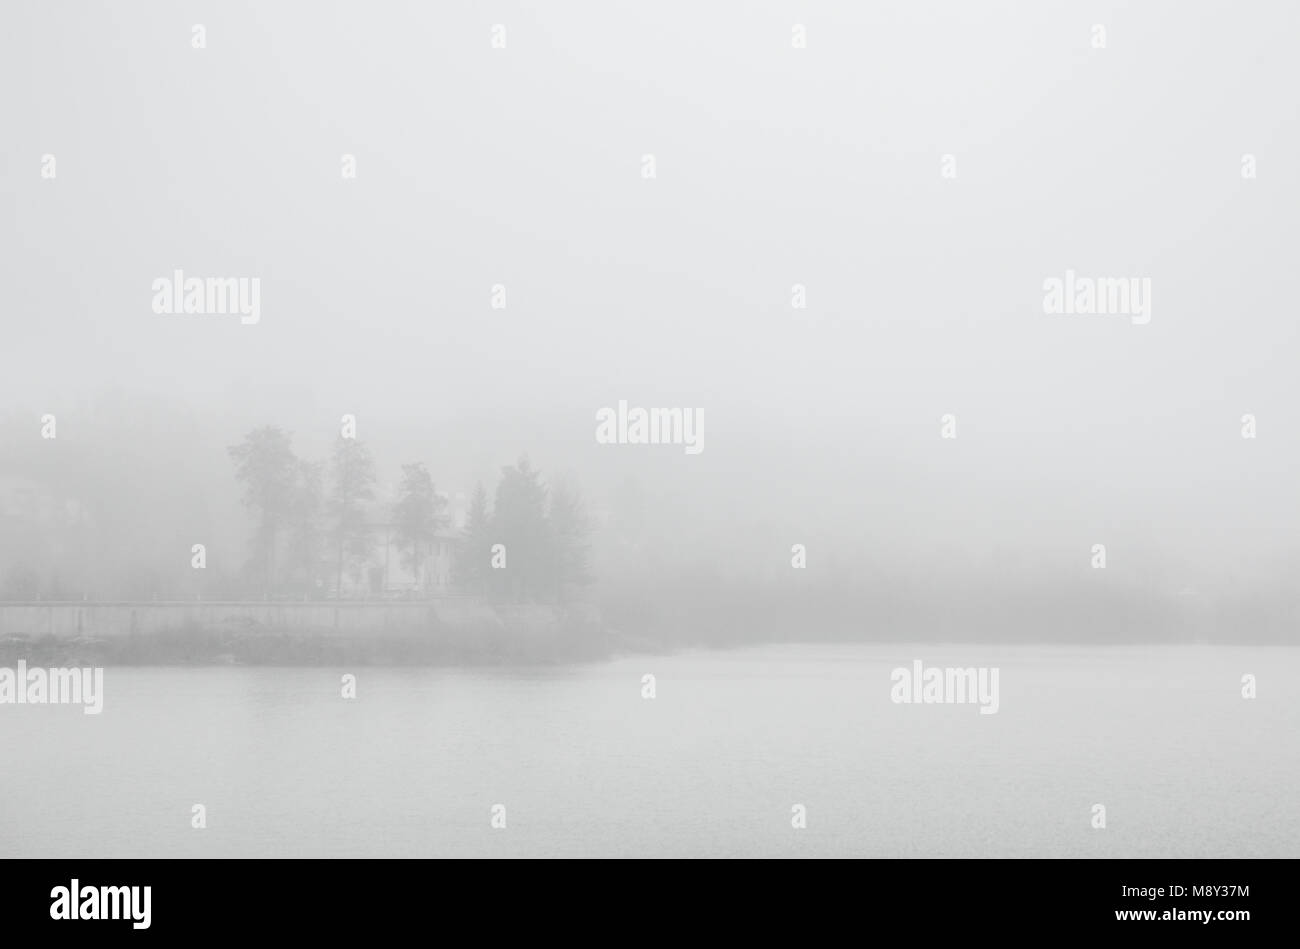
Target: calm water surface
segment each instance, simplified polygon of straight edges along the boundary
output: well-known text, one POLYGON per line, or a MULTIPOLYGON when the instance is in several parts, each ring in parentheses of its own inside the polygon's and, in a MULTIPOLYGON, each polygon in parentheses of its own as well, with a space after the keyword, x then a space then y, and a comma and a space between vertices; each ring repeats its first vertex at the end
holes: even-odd
POLYGON ((335 856, 1300 856, 1300 650, 1281 648, 1150 648, 795 646, 679 655, 544 669, 442 670, 431 669, 109 668, 103 715, 86 717, 77 707, 0 706, 0 855, 26 857, 335 856), (890 671, 917 658, 929 665, 997 665, 1000 669, 1000 712, 981 716, 975 706, 897 706, 890 701, 890 671), (1243 700, 1239 678, 1247 671, 1259 677, 1259 698, 1243 700), (340 675, 358 675, 358 698, 340 699, 340 675), (1108 829, 1090 828, 1092 804, 1106 804, 1108 829), (807 806, 807 830, 791 828, 791 805, 807 806), (207 806, 207 830, 189 826, 194 803, 207 806), (490 827, 491 807, 506 805, 507 829, 490 827), (642 699, 642 675, 656 675, 657 698, 642 699))

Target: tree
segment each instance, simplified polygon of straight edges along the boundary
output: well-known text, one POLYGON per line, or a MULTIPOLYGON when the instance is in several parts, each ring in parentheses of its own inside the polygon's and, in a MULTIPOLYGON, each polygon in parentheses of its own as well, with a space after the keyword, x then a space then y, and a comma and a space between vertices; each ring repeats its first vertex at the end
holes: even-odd
POLYGON ((228 454, 236 467, 236 477, 244 486, 244 505, 259 516, 254 559, 264 559, 263 570, 265 591, 268 595, 274 587, 277 534, 290 516, 294 481, 298 466, 291 447, 291 435, 274 426, 265 426, 248 433, 240 444, 228 447, 228 454))
POLYGON ((590 525, 580 495, 575 487, 562 481, 552 487, 549 517, 549 537, 552 547, 552 570, 557 602, 564 603, 569 586, 589 584, 591 580, 590 525))
POLYGON ((540 472, 533 468, 526 457, 521 457, 516 465, 503 468, 494 503, 493 525, 494 543, 504 544, 507 552, 507 570, 493 570, 489 576, 502 575, 502 582, 494 585, 512 599, 519 601, 548 596, 551 586, 549 580, 549 529, 546 518, 546 489, 540 480, 540 472))
POLYGON ((456 583, 462 589, 477 594, 486 593, 492 542, 491 531, 491 518, 488 507, 486 490, 480 481, 476 487, 460 541, 457 547, 453 567, 456 583))
POLYGON ((323 539, 320 519, 323 506, 323 463, 301 460, 297 463, 291 494, 288 533, 287 565, 302 582, 305 590, 313 589, 323 539))
POLYGON ((334 535, 338 553, 337 595, 341 597, 345 562, 350 559, 361 560, 369 555, 372 542, 369 527, 366 523, 364 502, 373 500, 375 475, 373 459, 367 447, 356 439, 340 437, 336 442, 332 459, 333 489, 330 500, 330 508, 335 520, 334 535))
POLYGON ((423 578, 420 570, 422 562, 421 551, 433 543, 438 530, 447 523, 442 513, 447 501, 436 493, 431 476, 422 463, 403 465, 403 475, 398 498, 393 508, 394 538, 403 551, 402 560, 422 584, 423 578))

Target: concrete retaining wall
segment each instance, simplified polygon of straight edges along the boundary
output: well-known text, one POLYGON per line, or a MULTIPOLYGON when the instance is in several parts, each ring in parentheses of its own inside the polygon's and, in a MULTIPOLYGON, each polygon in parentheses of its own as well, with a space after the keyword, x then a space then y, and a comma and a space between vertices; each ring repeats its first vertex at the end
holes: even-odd
POLYGON ((449 597, 435 600, 392 602, 101 602, 24 602, 0 603, 0 637, 10 636, 114 639, 135 633, 146 634, 193 628, 249 632, 255 630, 336 633, 341 635, 397 633, 434 634, 440 629, 500 628, 530 633, 552 629, 559 623, 558 611, 546 606, 495 607, 469 597, 449 597))

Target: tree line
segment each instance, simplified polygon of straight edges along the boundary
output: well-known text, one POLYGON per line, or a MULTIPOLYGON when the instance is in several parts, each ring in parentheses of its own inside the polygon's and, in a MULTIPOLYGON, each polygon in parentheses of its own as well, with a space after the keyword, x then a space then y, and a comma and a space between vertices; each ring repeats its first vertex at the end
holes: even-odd
POLYGON ((246 574, 259 577, 265 594, 313 595, 332 588, 340 596, 345 575, 356 579, 368 565, 378 541, 375 528, 382 525, 407 570, 423 582, 422 566, 438 541, 451 545, 454 590, 505 602, 564 602, 591 581, 590 523, 577 489, 562 480, 548 486, 526 457, 502 469, 491 507, 483 484, 477 484, 463 530, 450 534, 446 497, 437 491, 431 474, 423 463, 404 464, 394 500, 384 507, 375 506, 375 463, 369 448, 355 437, 338 437, 327 463, 300 458, 293 450, 291 435, 277 426, 265 426, 251 431, 227 449, 247 508, 256 522, 246 574))

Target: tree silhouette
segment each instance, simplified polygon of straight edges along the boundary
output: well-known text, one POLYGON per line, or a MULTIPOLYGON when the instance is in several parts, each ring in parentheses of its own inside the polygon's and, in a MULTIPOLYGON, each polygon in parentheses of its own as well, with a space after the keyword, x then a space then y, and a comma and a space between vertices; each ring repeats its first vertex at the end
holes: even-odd
POLYGON ((417 582, 422 586, 424 581, 419 569, 422 562, 421 551, 432 545, 438 530, 447 523, 442 513, 447 501, 437 494, 431 476, 422 463, 403 465, 403 475, 398 498, 393 509, 394 539, 402 550, 403 561, 417 578, 417 582))
POLYGON ((507 570, 493 570, 491 576, 503 575, 493 587, 503 592, 507 599, 518 602, 547 597, 550 591, 549 572, 549 527, 546 517, 546 489, 540 479, 540 472, 533 468, 525 455, 515 465, 502 468, 502 478, 497 487, 492 524, 495 543, 505 544, 507 553, 507 570))
POLYGON ((236 478, 244 487, 243 504, 259 516, 255 549, 257 558, 264 558, 264 588, 268 596, 274 588, 277 535, 291 516, 294 483, 299 466, 291 447, 291 436, 278 427, 264 426, 248 433, 240 444, 227 447, 228 454, 236 466, 236 478))
POLYGON ((323 463, 299 459, 296 466, 291 496, 288 526, 288 548, 286 554, 287 565, 295 578, 300 578, 306 590, 313 589, 323 539, 321 521, 323 502, 323 463))
POLYGON ((334 538, 338 553, 337 580, 336 595, 341 598, 345 562, 349 559, 361 560, 369 555, 372 544, 370 529, 366 522, 364 502, 373 500, 375 475, 373 459, 367 447, 356 439, 340 437, 336 442, 332 459, 333 488, 329 504, 334 518, 334 538))
POLYGON ((489 569, 490 550, 493 542, 491 535, 492 527, 485 488, 480 481, 476 487, 461 538, 456 548, 453 570, 457 585, 463 590, 476 594, 485 594, 488 588, 487 577, 489 569))
POLYGON ((557 603, 565 602, 569 587, 592 583, 591 568, 590 524, 577 488, 561 480, 552 487, 549 517, 549 538, 552 550, 551 565, 557 603))

